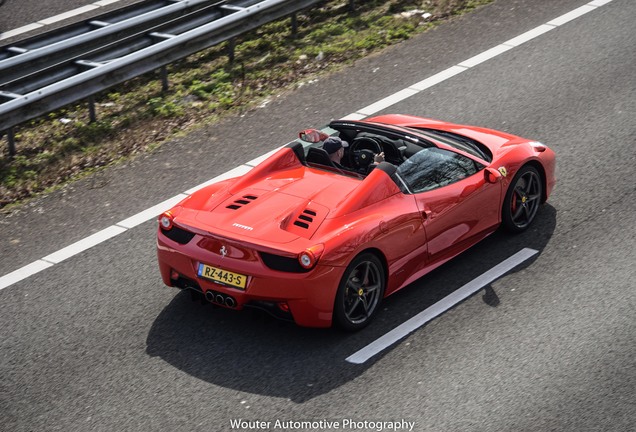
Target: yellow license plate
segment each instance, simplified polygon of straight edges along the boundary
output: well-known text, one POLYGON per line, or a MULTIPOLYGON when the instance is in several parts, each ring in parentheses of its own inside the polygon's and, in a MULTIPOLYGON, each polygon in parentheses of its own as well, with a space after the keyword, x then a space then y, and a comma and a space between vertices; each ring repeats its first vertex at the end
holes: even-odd
POLYGON ((198 276, 210 280, 226 285, 242 289, 246 287, 247 276, 211 266, 201 263, 200 262, 198 269, 198 276))

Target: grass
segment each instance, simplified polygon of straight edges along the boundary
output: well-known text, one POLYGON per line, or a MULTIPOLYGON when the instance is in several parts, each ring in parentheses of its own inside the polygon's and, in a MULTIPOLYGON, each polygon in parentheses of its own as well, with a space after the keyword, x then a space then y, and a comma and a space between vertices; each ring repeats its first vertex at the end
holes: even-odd
POLYGON ((95 97, 98 122, 89 122, 86 104, 74 104, 15 128, 17 156, 10 158, 4 145, 0 157, 0 209, 7 209, 39 193, 45 192, 121 160, 155 149, 175 134, 257 106, 274 93, 301 85, 303 81, 333 71, 369 54, 405 40, 432 27, 453 16, 465 13, 493 0, 434 0, 416 1, 381 0, 357 1, 355 13, 348 10, 348 0, 324 2, 297 16, 299 33, 292 35, 289 17, 267 24, 235 40, 235 61, 228 64, 227 49, 224 44, 200 52, 169 66, 170 89, 163 92, 158 74, 147 74, 115 87, 95 97), (423 18, 422 13, 402 14, 417 9, 430 13, 431 17, 423 18))

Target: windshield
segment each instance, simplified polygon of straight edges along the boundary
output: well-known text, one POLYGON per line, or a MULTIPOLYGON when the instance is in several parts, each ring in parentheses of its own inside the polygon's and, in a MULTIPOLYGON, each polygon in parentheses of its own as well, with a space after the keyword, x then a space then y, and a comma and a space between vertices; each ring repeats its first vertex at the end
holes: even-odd
POLYGON ((439 148, 432 147, 422 149, 399 166, 396 173, 400 181, 402 181, 410 193, 419 193, 445 186, 465 178, 476 173, 478 168, 474 161, 457 153, 439 148))

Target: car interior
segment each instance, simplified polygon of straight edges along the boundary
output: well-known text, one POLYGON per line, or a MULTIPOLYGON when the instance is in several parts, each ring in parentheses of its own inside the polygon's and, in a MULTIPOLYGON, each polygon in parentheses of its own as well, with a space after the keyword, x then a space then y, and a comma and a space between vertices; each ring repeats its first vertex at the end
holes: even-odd
MULTIPOLYGON (((376 154, 384 153, 384 160, 397 167, 424 147, 432 144, 413 139, 418 143, 407 141, 395 133, 391 134, 378 128, 354 127, 341 126, 333 123, 329 126, 333 129, 331 134, 339 137, 350 145, 345 148, 345 154, 339 164, 347 170, 343 174, 365 177, 375 166, 373 162, 376 154)), ((322 143, 328 135, 323 135, 321 139, 305 149, 304 160, 308 165, 323 169, 342 171, 331 160, 329 155, 322 147, 322 143)))

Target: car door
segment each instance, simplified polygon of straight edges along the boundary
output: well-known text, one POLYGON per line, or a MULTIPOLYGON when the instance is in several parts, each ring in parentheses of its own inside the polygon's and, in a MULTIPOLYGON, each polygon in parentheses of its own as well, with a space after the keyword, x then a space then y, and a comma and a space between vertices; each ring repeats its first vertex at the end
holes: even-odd
POLYGON ((501 183, 489 183, 486 179, 483 165, 465 155, 446 149, 430 147, 423 149, 404 162, 398 169, 398 173, 414 196, 422 216, 428 242, 428 266, 447 260, 476 242, 495 229, 500 220, 500 207, 501 183))

